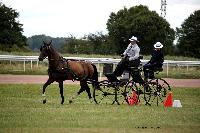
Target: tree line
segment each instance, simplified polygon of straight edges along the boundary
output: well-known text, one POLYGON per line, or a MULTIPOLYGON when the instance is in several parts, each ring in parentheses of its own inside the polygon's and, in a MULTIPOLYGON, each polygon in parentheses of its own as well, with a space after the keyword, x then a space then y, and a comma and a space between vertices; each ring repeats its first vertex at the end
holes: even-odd
POLYGON ((160 41, 164 46, 164 50, 165 54, 172 55, 176 55, 189 56, 193 57, 200 58, 200 46, 198 42, 200 33, 200 9, 191 14, 182 24, 180 28, 172 29, 166 19, 161 17, 154 11, 150 11, 147 6, 140 5, 127 8, 125 7, 116 13, 112 12, 109 17, 106 24, 107 26, 108 34, 103 34, 100 32, 95 33, 86 35, 79 39, 73 36, 65 37, 60 37, 54 38, 49 36, 43 35, 36 35, 27 38, 22 35, 23 30, 22 26, 24 26, 15 20, 20 15, 17 11, 11 8, 7 7, 2 3, 0 3, 0 31, 1 29, 0 38, 0 50, 5 50, 5 47, 9 47, 16 46, 21 47, 28 46, 31 50, 38 51, 43 41, 48 41, 52 40, 55 48, 61 52, 65 53, 88 54, 120 54, 124 51, 127 46, 132 35, 138 37, 139 42, 138 44, 141 49, 141 54, 146 55, 151 54, 152 49, 155 42, 160 41), (173 42, 176 38, 177 43, 175 46, 173 42))

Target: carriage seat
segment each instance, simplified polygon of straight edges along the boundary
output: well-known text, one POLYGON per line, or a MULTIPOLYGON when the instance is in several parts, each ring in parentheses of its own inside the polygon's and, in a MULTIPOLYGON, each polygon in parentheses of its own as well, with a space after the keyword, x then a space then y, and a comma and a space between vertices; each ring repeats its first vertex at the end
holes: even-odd
POLYGON ((109 73, 105 74, 105 75, 110 82, 119 82, 119 81, 116 76, 112 73, 109 73))
POLYGON ((133 73, 133 72, 137 72, 142 71, 142 65, 141 65, 137 67, 130 66, 132 67, 128 67, 129 71, 133 73))
POLYGON ((127 67, 132 71, 138 70, 138 67, 127 67))
POLYGON ((153 71, 156 72, 162 72, 163 70, 163 68, 161 67, 155 67, 153 71))

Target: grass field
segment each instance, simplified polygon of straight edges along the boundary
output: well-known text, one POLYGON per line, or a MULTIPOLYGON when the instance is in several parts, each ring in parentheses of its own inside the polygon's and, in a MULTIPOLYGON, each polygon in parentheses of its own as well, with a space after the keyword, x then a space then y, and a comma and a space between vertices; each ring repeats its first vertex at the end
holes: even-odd
POLYGON ((0 133, 5 132, 5 133, 12 132, 70 132, 93 133, 102 132, 106 133, 123 132, 153 132, 178 132, 192 132, 196 133, 200 131, 200 102, 199 98, 200 94, 200 88, 173 88, 173 99, 180 99, 183 106, 182 108, 172 108, 164 109, 163 106, 146 106, 142 104, 138 106, 128 106, 127 104, 119 105, 97 105, 89 101, 86 93, 82 93, 75 101, 72 105, 68 103, 68 98, 77 92, 79 87, 78 85, 65 85, 64 93, 66 101, 63 106, 60 103, 60 98, 58 85, 54 84, 48 87, 46 91, 47 98, 47 102, 44 106, 42 103, 41 91, 42 85, 20 85, 0 84, 0 133))

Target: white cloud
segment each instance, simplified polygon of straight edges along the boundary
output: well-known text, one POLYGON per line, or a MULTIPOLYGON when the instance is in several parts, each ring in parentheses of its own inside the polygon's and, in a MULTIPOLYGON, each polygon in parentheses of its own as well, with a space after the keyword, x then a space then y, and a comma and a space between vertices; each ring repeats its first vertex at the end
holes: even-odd
MULTIPOLYGON (((19 20, 23 25, 24 35, 31 36, 37 34, 44 34, 56 37, 59 36, 68 36, 72 34, 76 36, 82 36, 89 33, 94 33, 98 31, 102 31, 106 34, 106 23, 108 19, 111 12, 116 12, 124 7, 130 8, 130 7, 141 4, 148 6, 150 10, 155 10, 160 15, 160 0, 1 0, 2 2, 16 10, 20 15, 19 20)), ((199 0, 167 0, 167 13, 166 20, 171 24, 172 28, 179 27, 184 20, 196 9, 200 9, 200 4, 199 0)))
POLYGON ((198 5, 192 5, 184 3, 180 3, 182 4, 175 4, 168 7, 167 8, 168 12, 167 13, 166 19, 168 20, 171 25, 172 28, 178 27, 182 26, 181 25, 185 20, 186 19, 196 10, 199 10, 200 8, 200 4, 198 5))

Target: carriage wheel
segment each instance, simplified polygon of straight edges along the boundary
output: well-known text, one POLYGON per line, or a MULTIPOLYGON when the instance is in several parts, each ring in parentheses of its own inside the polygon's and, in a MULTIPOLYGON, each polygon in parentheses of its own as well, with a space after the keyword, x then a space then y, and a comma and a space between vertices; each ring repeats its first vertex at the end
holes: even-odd
POLYGON ((159 79, 155 78, 157 79, 152 79, 145 85, 144 90, 144 98, 146 102, 147 105, 156 105, 158 106, 159 104, 163 104, 164 101, 166 96, 167 95, 170 90, 171 92, 171 88, 167 82, 163 79, 159 79))
POLYGON ((126 100, 127 94, 125 90, 125 89, 127 85, 127 81, 121 81, 117 86, 117 93, 116 91, 117 100, 119 104, 123 104, 127 103, 127 98, 126 100))
POLYGON ((115 99, 115 93, 114 88, 113 88, 111 83, 107 80, 102 80, 104 81, 99 82, 99 88, 95 88, 93 92, 93 97, 96 104, 112 104, 114 99, 115 99))
POLYGON ((138 87, 134 81, 130 80, 129 83, 128 81, 125 87, 125 91, 124 92, 126 101, 129 105, 128 99, 132 97, 133 91, 134 93, 134 90, 137 95, 137 99, 134 100, 136 101, 135 104, 139 104, 137 103, 141 100, 139 100, 139 94, 140 96, 139 92, 140 92, 138 87))

